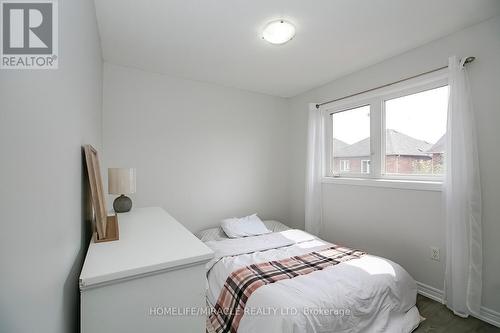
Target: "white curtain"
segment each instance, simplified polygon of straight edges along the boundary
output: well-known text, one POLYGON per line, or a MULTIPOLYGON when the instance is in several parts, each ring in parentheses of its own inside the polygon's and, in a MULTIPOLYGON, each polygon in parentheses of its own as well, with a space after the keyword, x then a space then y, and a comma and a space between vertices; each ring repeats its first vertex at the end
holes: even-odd
POLYGON ((445 183, 446 243, 445 300, 446 304, 455 314, 465 317, 471 314, 478 314, 480 310, 482 285, 482 246, 481 223, 481 194, 478 159, 478 154, 475 131, 475 123, 470 94, 467 73, 463 61, 459 61, 456 57, 450 57, 449 61, 450 85, 450 92, 446 140, 446 155, 447 163, 445 183))
POLYGON ((321 111, 312 105, 309 110, 308 125, 308 137, 307 156, 306 179, 305 204, 305 230, 311 234, 318 235, 321 229, 322 223, 322 192, 321 179, 323 175, 323 157, 324 153, 323 136, 323 119, 321 111))

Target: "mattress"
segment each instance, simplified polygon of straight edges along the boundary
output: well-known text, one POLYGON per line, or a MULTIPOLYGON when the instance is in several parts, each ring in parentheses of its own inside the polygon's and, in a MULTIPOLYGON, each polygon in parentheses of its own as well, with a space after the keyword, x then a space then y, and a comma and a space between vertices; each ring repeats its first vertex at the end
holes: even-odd
MULTIPOLYGON (((351 260, 304 275, 262 286, 253 292, 246 303, 245 312, 238 326, 238 333, 287 332, 412 332, 420 323, 420 315, 415 305, 417 290, 416 282, 401 266, 387 259, 367 254, 358 259, 351 260)), ((333 245, 302 231, 292 229, 264 235, 234 239, 213 240, 204 243, 215 251, 215 258, 207 264, 207 303, 213 308, 217 302, 228 276, 237 269, 250 265, 298 256, 323 249, 333 245)))

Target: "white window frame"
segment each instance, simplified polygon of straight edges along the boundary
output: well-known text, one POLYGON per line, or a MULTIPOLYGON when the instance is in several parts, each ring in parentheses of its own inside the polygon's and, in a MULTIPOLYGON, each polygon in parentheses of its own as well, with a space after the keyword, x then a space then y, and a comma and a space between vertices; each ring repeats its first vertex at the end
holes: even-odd
POLYGON ((361 161, 361 166, 360 164, 361 169, 361 173, 364 174, 370 174, 371 164, 371 160, 368 160, 364 159, 362 160, 361 161), (367 163, 367 170, 369 171, 365 172, 363 171, 364 167, 364 164, 367 163))
POLYGON ((339 160, 339 171, 342 172, 349 172, 350 170, 350 160, 346 159, 343 159, 339 160))
MULTIPOLYGON (((370 106, 370 119, 372 115, 372 108, 370 104, 371 100, 360 100, 359 102, 348 104, 340 104, 340 107, 331 112, 329 108, 322 110, 324 119, 323 121, 324 125, 325 149, 325 172, 324 176, 327 177, 369 177, 371 174, 362 174, 361 171, 356 173, 350 171, 342 171, 339 166, 339 172, 334 172, 334 160, 332 142, 333 144, 333 129, 332 114, 347 111, 361 107, 370 106)), ((372 145, 371 139, 372 123, 370 126, 370 145, 372 145)), ((372 153, 369 153, 373 156, 370 157, 374 157, 372 153)), ((373 151, 371 147, 371 152, 373 151)))
POLYGON ((323 117, 325 145, 324 172, 323 182, 352 185, 361 185, 438 191, 442 190, 443 175, 402 175, 385 173, 385 101, 448 85, 448 70, 443 70, 396 84, 321 106, 320 111, 323 117), (333 132, 332 114, 360 107, 370 105, 370 173, 351 174, 333 173, 332 130, 333 132))

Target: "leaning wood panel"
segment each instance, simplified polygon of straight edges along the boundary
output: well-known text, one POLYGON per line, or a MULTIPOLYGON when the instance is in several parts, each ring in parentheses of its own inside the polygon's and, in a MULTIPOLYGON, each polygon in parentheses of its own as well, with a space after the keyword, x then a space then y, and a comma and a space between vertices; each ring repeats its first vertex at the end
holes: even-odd
POLYGON ((89 180, 91 193, 91 199, 95 214, 95 226, 97 230, 97 235, 100 240, 106 238, 106 231, 107 217, 105 200, 98 156, 96 149, 90 145, 85 145, 84 149, 89 180))

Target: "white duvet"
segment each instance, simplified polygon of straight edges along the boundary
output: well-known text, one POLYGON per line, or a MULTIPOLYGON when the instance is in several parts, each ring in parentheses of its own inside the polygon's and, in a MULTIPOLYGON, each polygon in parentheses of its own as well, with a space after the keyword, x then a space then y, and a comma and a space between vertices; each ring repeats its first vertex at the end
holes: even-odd
MULTIPOLYGON (((354 259, 325 269, 260 287, 250 297, 245 308, 245 313, 239 324, 238 333, 291 332, 410 332, 418 326, 420 316, 415 305, 417 288, 414 280, 401 266, 389 260, 371 255, 366 255, 359 259, 354 259)), ((300 230, 288 230, 286 231, 239 239, 233 239, 205 242, 215 253, 215 258, 207 266, 208 289, 207 298, 210 305, 214 305, 229 274, 237 269, 251 264, 282 259, 310 252, 332 245, 300 230)))

